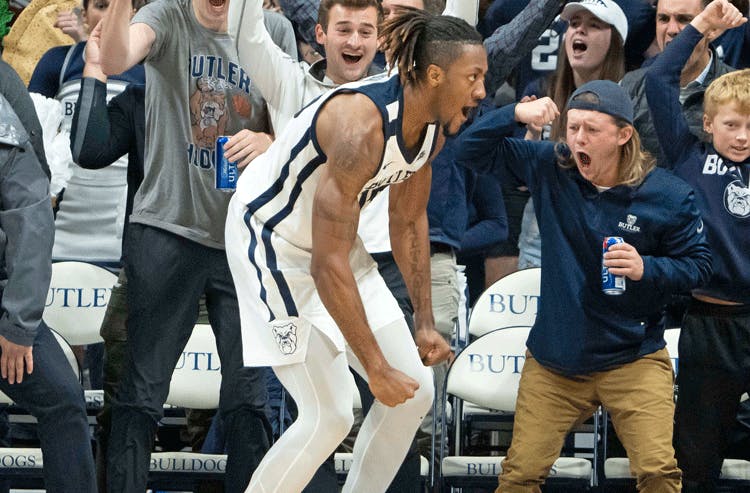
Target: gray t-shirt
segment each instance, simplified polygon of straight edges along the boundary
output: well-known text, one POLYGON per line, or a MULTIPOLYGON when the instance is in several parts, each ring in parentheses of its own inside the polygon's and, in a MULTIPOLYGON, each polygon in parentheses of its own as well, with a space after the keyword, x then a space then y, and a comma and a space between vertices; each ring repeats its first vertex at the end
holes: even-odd
POLYGON ((256 131, 268 131, 268 114, 262 97, 239 62, 234 44, 227 34, 210 31, 197 22, 190 0, 157 0, 139 10, 132 22, 148 24, 155 32, 156 38, 145 61, 147 84, 145 98, 146 120, 144 179, 135 197, 131 221, 160 228, 213 248, 224 248, 224 226, 230 194, 215 189, 215 143, 218 136, 231 135, 244 128, 256 131))

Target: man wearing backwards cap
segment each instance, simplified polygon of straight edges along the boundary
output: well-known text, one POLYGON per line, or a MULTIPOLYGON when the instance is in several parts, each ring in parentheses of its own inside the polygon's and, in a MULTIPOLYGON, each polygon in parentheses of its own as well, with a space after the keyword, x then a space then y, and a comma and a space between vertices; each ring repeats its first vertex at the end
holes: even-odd
POLYGON ((479 171, 503 174, 493 163, 505 163, 528 186, 535 204, 542 240, 541 294, 537 318, 527 341, 528 350, 520 382, 512 443, 502 468, 498 493, 538 492, 561 450, 565 436, 574 425, 587 419, 602 404, 608 408, 618 435, 626 450, 640 492, 668 493, 681 491, 681 473, 675 460, 672 439, 674 405, 672 368, 663 338, 662 307, 672 293, 688 290, 706 281, 711 271, 710 253, 691 187, 664 170, 655 168, 652 159, 640 150, 640 139, 633 125, 633 106, 625 91, 614 82, 598 80, 581 85, 568 100, 566 142, 532 141, 510 138, 519 123, 542 125, 560 116, 557 108, 550 98, 507 106, 487 114, 462 134, 457 145, 459 163, 479 171), (626 277, 626 290, 616 297, 602 292, 602 262, 611 274, 626 277), (624 239, 602 256, 602 240, 609 235, 624 239))

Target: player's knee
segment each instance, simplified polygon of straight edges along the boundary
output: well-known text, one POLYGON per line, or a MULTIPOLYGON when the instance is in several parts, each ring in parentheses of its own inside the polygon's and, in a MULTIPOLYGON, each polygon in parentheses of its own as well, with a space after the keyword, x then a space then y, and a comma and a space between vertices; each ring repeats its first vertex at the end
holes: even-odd
POLYGON ((331 441, 336 446, 347 437, 354 423, 354 416, 351 408, 347 410, 341 410, 329 413, 323 416, 321 430, 331 441))

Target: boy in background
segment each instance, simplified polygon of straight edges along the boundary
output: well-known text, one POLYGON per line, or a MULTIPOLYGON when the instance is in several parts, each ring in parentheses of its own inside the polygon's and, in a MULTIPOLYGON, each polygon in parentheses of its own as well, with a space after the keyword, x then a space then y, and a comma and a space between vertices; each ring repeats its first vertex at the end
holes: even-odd
POLYGON ((744 24, 748 20, 726 0, 715 0, 693 19, 655 61, 646 75, 646 93, 657 135, 669 168, 694 187, 713 257, 713 274, 707 284, 692 291, 691 304, 683 322, 679 344, 680 368, 678 377, 679 393, 676 409, 675 445, 678 463, 683 471, 683 492, 714 493, 735 419, 741 394, 750 388, 750 187, 748 183, 750 172, 750 70, 730 72, 715 80, 705 92, 703 125, 712 142, 702 142, 691 134, 679 102, 680 74, 695 46, 704 38, 715 39, 724 31, 744 24))

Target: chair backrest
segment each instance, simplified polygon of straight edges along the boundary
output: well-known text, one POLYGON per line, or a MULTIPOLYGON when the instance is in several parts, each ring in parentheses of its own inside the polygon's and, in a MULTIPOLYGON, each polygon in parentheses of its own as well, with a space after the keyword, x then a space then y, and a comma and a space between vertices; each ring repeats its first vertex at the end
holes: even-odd
POLYGON ((669 328, 664 331, 664 338, 666 342, 666 347, 672 362, 673 368, 675 375, 677 374, 678 370, 679 360, 678 345, 680 334, 680 328, 669 328))
POLYGON ((501 327, 514 326, 532 326, 536 318, 540 291, 541 277, 541 268, 529 268, 512 273, 500 279, 482 293, 473 306, 469 320, 469 333, 473 336, 477 337, 501 327))
POLYGON ((102 341, 99 332, 113 286, 117 280, 117 276, 104 268, 83 262, 67 261, 52 263, 52 276, 43 317, 47 325, 59 332, 71 345, 85 345, 102 341))
POLYGON ((169 393, 166 401, 169 405, 194 409, 214 409, 218 407, 221 382, 221 366, 213 331, 209 325, 197 324, 194 329, 175 368, 171 380, 169 393))
MULTIPOLYGON (((68 362, 73 370, 77 380, 81 380, 80 368, 76 357, 69 343, 59 334, 56 331, 52 330, 51 331, 61 348, 68 362)), ((0 404, 12 404, 13 400, 3 392, 0 392, 0 404)))
POLYGON ((516 397, 526 353, 526 342, 530 330, 530 326, 511 326, 494 330, 478 338, 457 355, 447 373, 446 392, 468 402, 491 409, 511 412, 515 410, 516 397))

